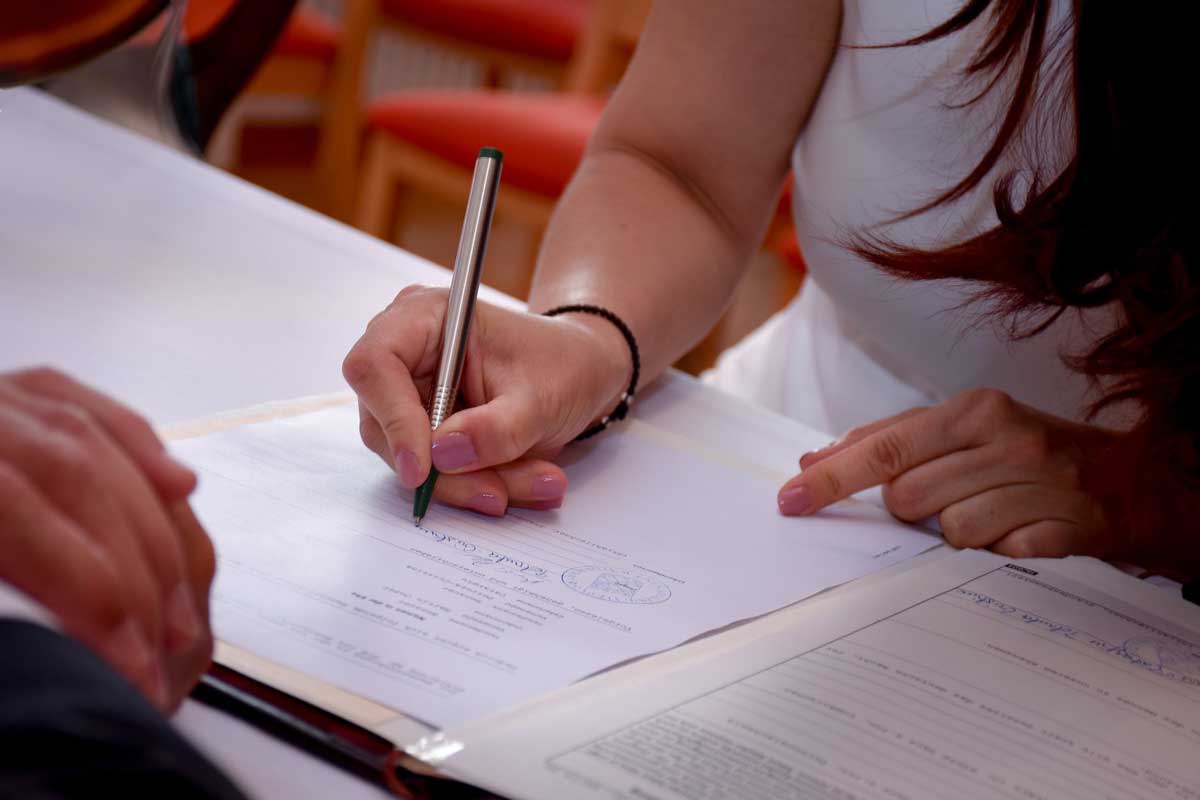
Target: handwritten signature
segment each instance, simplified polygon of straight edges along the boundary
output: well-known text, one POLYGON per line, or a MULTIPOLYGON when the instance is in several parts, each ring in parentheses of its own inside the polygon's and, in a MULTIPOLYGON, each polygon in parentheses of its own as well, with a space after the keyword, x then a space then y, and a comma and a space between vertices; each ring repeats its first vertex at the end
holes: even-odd
POLYGON ((471 565, 481 567, 490 567, 501 573, 514 576, 524 583, 540 583, 549 579, 550 573, 544 568, 491 549, 479 546, 474 543, 452 535, 417 526, 424 535, 434 542, 469 556, 471 565))
POLYGON ((1132 665, 1180 683, 1200 688, 1200 651, 1181 647, 1171 642, 1153 639, 1144 636, 1131 638, 1119 643, 1113 643, 1070 625, 1064 624, 1014 606, 982 593, 959 587, 957 595, 1002 616, 1018 619, 1025 624, 1120 658, 1132 665))

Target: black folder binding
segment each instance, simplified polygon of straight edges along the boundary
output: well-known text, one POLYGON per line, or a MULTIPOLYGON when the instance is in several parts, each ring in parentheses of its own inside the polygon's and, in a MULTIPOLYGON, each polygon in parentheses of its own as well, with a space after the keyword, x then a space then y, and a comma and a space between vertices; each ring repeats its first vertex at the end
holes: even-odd
POLYGON ((193 699, 234 716, 258 729, 360 778, 386 786, 392 793, 409 800, 501 800, 496 795, 450 779, 433 778, 410 771, 399 762, 403 754, 386 739, 356 724, 223 665, 214 663, 192 692, 193 699))

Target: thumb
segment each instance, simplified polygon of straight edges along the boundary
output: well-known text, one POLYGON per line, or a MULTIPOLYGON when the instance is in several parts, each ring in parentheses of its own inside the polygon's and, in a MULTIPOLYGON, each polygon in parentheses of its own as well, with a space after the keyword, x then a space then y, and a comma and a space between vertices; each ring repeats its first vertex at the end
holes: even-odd
POLYGON ((503 394, 484 404, 456 412, 445 421, 434 434, 432 448, 433 465, 441 472, 452 473, 473 470, 505 464, 521 457, 542 440, 546 433, 544 417, 531 394, 522 392, 503 394))

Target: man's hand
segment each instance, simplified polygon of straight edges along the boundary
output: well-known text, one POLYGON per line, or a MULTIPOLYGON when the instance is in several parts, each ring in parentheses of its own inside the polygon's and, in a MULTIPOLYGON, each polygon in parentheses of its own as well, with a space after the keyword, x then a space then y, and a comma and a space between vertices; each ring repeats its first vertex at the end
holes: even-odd
POLYGON ((215 568, 212 545, 185 502, 195 485, 195 475, 170 457, 146 421, 118 403, 54 370, 40 369, 0 375, 0 577, 54 612, 68 632, 82 640, 132 681, 162 710, 175 708, 209 664, 213 644, 208 622, 208 594, 215 568))

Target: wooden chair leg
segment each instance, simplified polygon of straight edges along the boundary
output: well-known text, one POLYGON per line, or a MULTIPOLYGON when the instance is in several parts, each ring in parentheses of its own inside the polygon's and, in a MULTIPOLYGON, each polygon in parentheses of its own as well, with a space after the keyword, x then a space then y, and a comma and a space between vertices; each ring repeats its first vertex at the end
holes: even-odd
POLYGON ((503 81, 503 73, 501 69, 497 64, 490 62, 484 65, 482 84, 484 88, 493 89, 498 89, 502 87, 503 81))
POLYGON ((385 135, 370 136, 363 165, 355 221, 356 227, 379 238, 390 241, 395 227, 395 203, 398 186, 395 162, 389 148, 389 143, 385 135))
POLYGON ((217 127, 205 150, 205 161, 230 173, 236 171, 239 159, 242 128, 245 122, 245 102, 243 98, 238 98, 226 113, 217 127))
POLYGON ((336 219, 347 221, 351 219, 355 208, 362 131, 361 118, 365 69, 371 31, 375 27, 379 13, 377 0, 348 0, 344 4, 343 39, 330 77, 316 160, 315 179, 324 210, 336 219))

